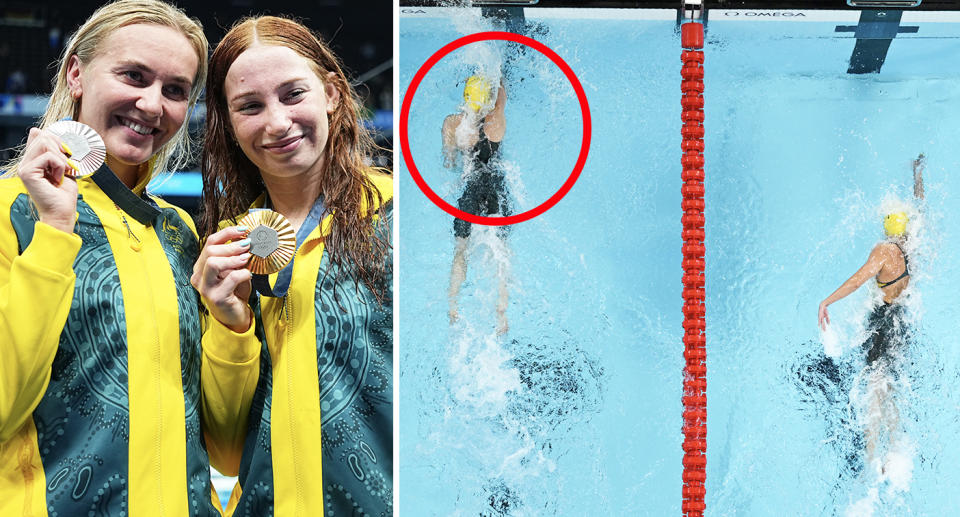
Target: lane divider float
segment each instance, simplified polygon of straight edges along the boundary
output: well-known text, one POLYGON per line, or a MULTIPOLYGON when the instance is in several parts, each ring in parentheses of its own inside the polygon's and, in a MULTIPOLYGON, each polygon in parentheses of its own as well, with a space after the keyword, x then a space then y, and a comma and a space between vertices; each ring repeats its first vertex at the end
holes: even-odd
POLYGON ((685 517, 702 517, 705 509, 707 410, 706 387, 705 283, 704 150, 704 82, 703 23, 694 21, 681 24, 682 66, 681 72, 682 140, 682 221, 683 314, 684 374, 682 402, 683 408, 683 465, 682 512, 685 517))

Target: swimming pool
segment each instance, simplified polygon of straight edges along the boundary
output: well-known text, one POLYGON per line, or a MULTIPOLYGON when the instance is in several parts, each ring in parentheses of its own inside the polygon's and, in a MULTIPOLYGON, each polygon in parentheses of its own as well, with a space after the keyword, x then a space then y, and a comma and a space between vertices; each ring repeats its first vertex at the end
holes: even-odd
MULTIPOLYGON (((847 74, 859 14, 833 11, 715 11, 710 11, 706 49, 707 330, 709 375, 707 515, 936 515, 960 505, 954 492, 958 395, 948 389, 960 376, 948 289, 960 276, 957 270, 957 155, 953 152, 960 129, 960 84, 954 58, 960 50, 960 17, 950 13, 904 13, 900 25, 919 29, 896 34, 880 74, 847 74), (816 305, 862 264, 880 233, 880 210, 910 199, 910 163, 921 151, 927 155, 926 208, 909 208, 919 231, 909 304, 920 338, 905 355, 898 383, 905 440, 899 441, 882 480, 858 461, 859 343, 874 287, 831 305, 832 329, 822 340, 815 323, 816 305), (818 368, 827 352, 837 357, 834 373, 818 368)), ((533 37, 554 49, 575 70, 591 104, 594 141, 580 181, 555 209, 514 227, 503 250, 491 230, 474 240, 460 323, 447 324, 447 291, 453 247, 452 219, 424 197, 400 164, 400 506, 412 515, 672 515, 680 514, 681 428, 680 167, 680 49, 673 10, 526 9, 533 37), (499 340, 493 330, 494 276, 507 263, 511 279, 510 332, 499 340)), ((528 52, 513 61, 503 155, 517 208, 531 208, 553 193, 573 167, 582 124, 572 88, 546 59, 528 52)), ((463 181, 440 165, 440 124, 459 104, 463 81, 477 62, 490 66, 500 49, 456 52, 429 72, 413 99, 408 138, 419 169, 433 189, 454 205, 463 181)), ((417 69, 438 48, 464 34, 496 28, 470 9, 400 9, 400 98, 417 69)))

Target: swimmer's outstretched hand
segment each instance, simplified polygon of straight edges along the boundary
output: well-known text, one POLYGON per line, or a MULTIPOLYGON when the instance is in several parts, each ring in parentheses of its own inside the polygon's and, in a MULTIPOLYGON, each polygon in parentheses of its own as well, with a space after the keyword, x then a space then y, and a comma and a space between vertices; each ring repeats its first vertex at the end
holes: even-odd
POLYGON ((919 200, 923 200, 925 196, 923 181, 923 174, 925 166, 925 155, 921 152, 916 160, 913 161, 914 196, 919 200))
POLYGON ((826 330, 826 326, 829 325, 830 321, 827 309, 827 305, 823 302, 819 305, 818 314, 818 322, 821 330, 826 330))

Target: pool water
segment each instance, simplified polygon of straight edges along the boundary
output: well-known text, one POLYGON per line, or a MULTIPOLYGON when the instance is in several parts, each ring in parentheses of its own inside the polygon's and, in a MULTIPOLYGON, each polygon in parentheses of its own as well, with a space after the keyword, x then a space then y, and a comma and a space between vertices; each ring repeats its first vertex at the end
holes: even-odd
MULTIPOLYGON (((836 30, 858 24, 856 11, 710 11, 706 42, 706 125, 707 311, 709 411, 707 506, 709 515, 937 515, 960 504, 954 492, 958 396, 948 388, 960 375, 949 288, 960 279, 956 266, 957 171, 956 135, 960 133, 960 80, 954 57, 960 52, 960 17, 947 13, 904 13, 901 25, 919 27, 896 35, 880 74, 847 74, 855 33, 836 30), (879 292, 870 286, 829 307, 833 325, 821 336, 815 320, 817 305, 858 268, 882 236, 881 216, 894 206, 911 213, 909 321, 915 337, 888 375, 901 429, 880 449, 882 473, 864 459, 862 431, 871 397, 860 350, 865 320, 879 292), (922 151, 926 156, 926 201, 912 200, 911 162, 922 151)), ((400 504, 402 512, 420 516, 664 515, 680 513, 681 441, 680 45, 673 10, 526 9, 529 35, 549 46, 571 66, 586 91, 592 116, 593 144, 581 178, 559 205, 533 220, 515 225, 504 241, 490 228, 473 227, 458 322, 448 323, 447 298, 454 245, 451 217, 432 204, 400 166, 400 504), (508 277, 510 331, 503 337, 495 333, 496 282, 508 277)), ((442 168, 440 125, 460 105, 463 80, 475 70, 505 69, 507 131, 501 150, 515 212, 532 208, 550 196, 569 175, 579 150, 582 122, 573 89, 556 66, 530 50, 506 61, 502 42, 483 42, 457 50, 429 71, 412 101, 409 128, 410 152, 428 185, 454 206, 464 183, 461 173, 442 168)), ((400 98, 418 68, 443 45, 465 34, 500 28, 469 8, 400 9, 400 98)))

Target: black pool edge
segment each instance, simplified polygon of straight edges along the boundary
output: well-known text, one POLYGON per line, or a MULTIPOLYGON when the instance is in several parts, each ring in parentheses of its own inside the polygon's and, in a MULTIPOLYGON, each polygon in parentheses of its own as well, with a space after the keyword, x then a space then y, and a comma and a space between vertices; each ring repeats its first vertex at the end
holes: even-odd
MULTIPOLYGON (((819 10, 864 10, 864 8, 848 6, 846 0, 812 0, 800 1, 778 0, 704 0, 706 9, 786 9, 819 10)), ((515 3, 510 4, 518 7, 531 8, 628 8, 651 9, 679 9, 680 4, 679 0, 554 0, 539 0, 536 4, 527 6, 515 3)), ((906 11, 960 11, 960 0, 922 0, 920 6, 903 8, 906 11)), ((400 0, 400 7, 436 7, 451 6, 451 0, 400 0)), ((488 6, 493 3, 476 2, 476 6, 488 6)), ((882 7, 887 11, 896 7, 882 7)))

